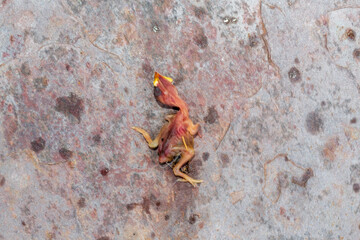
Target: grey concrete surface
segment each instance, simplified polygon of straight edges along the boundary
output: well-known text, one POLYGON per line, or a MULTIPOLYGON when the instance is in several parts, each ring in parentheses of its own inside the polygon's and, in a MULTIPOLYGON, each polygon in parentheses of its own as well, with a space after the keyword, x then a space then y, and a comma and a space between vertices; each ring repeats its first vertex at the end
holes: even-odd
POLYGON ((359 154, 360 120, 360 1, 299 0, 263 1, 185 1, 165 0, 147 1, 45 0, 37 1, 1 0, 0 5, 0 224, 0 239, 260 239, 360 239, 360 159, 359 154), (154 99, 152 81, 154 70, 173 78, 180 95, 188 103, 192 120, 201 124, 203 136, 195 139, 195 156, 188 166, 189 176, 205 180, 197 187, 176 180, 170 165, 159 165, 156 152, 148 148, 143 138, 130 127, 139 125, 155 136, 165 122, 164 117, 174 110, 161 107, 154 99))

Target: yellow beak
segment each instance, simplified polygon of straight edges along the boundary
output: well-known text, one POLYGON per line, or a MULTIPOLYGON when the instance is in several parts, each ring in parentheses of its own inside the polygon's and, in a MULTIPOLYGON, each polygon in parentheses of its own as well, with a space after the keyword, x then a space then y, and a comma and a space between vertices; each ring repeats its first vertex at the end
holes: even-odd
POLYGON ((158 72, 155 72, 154 76, 154 80, 153 85, 156 87, 158 84, 160 80, 159 81, 159 77, 161 77, 165 79, 171 83, 173 82, 173 79, 172 78, 160 75, 158 72))

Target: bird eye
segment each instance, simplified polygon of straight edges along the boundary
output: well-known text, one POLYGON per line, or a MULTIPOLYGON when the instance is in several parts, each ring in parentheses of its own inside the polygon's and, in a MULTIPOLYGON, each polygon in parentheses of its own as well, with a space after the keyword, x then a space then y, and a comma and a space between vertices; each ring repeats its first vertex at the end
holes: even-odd
POLYGON ((155 97, 159 97, 162 93, 160 89, 157 87, 155 87, 154 92, 155 97))

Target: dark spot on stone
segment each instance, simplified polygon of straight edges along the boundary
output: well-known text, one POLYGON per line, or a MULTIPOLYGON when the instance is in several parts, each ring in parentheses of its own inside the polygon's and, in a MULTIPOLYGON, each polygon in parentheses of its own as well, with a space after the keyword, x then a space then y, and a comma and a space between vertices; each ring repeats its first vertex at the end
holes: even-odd
POLYGON ((286 212, 286 210, 282 207, 280 207, 280 213, 278 213, 282 216, 284 216, 286 212))
POLYGON ((101 139, 101 138, 100 134, 97 134, 93 136, 93 141, 98 144, 100 143, 101 139))
POLYGON ((189 218, 189 223, 191 224, 195 224, 197 220, 196 217, 197 219, 197 215, 196 214, 192 214, 189 218))
POLYGON ((127 87, 125 87, 124 90, 127 95, 129 91, 127 87))
POLYGON ((134 183, 140 180, 141 179, 139 174, 138 173, 134 173, 131 177, 131 182, 134 183))
POLYGON ((353 57, 358 60, 360 60, 360 48, 358 48, 354 50, 353 53, 353 57))
POLYGON ((326 102, 324 101, 323 102, 322 100, 321 105, 323 108, 326 104, 326 102))
POLYGON ((283 188, 287 188, 289 184, 288 175, 286 173, 282 172, 280 172, 277 177, 278 179, 278 181, 279 187, 283 188))
POLYGON ((86 199, 82 197, 78 200, 78 202, 77 203, 80 208, 84 208, 86 205, 86 199))
POLYGON ((307 131, 313 135, 315 135, 319 133, 319 132, 323 130, 323 122, 322 118, 318 112, 313 111, 313 112, 308 113, 307 117, 306 118, 306 127, 307 131))
POLYGON ((45 148, 46 141, 43 138, 39 137, 39 138, 31 142, 31 149, 35 152, 37 153, 41 151, 45 148))
POLYGON ((206 14, 206 10, 202 7, 195 7, 194 10, 195 16, 199 19, 203 19, 206 14))
POLYGON ((300 81, 301 81, 301 74, 299 70, 295 67, 293 67, 289 70, 288 75, 288 76, 290 80, 292 83, 296 83, 300 81))
POLYGON ((102 176, 106 176, 109 172, 109 169, 105 167, 106 168, 101 169, 100 172, 102 176))
POLYGON ((71 68, 69 64, 65 64, 65 67, 68 72, 69 70, 70 72, 71 68))
POLYGON ((78 1, 67 0, 67 2, 73 12, 77 14, 78 13, 80 12, 83 7, 86 3, 86 0, 76 0, 78 1))
POLYGON ((56 111, 64 113, 66 115, 70 114, 74 116, 80 123, 81 120, 80 115, 83 113, 84 109, 84 105, 83 100, 79 98, 76 94, 70 93, 70 96, 66 97, 60 97, 56 99, 56 104, 55 109, 56 111))
POLYGON ((358 183, 354 183, 353 186, 353 191, 357 193, 360 191, 360 185, 358 183))
POLYGON ((110 238, 106 236, 103 236, 97 239, 98 240, 110 240, 110 238))
POLYGON ((249 34, 248 36, 249 46, 252 47, 256 47, 258 45, 259 41, 258 37, 254 34, 249 34))
POLYGON ((49 57, 49 61, 50 60, 54 63, 56 63, 67 54, 69 53, 67 49, 63 47, 51 47, 47 50, 45 50, 45 53, 47 53, 49 57))
POLYGON ((148 214, 150 214, 150 203, 151 203, 149 199, 145 197, 143 197, 143 201, 141 205, 144 211, 148 214))
POLYGON ((134 203, 130 203, 132 204, 127 204, 126 207, 128 211, 130 211, 134 209, 138 204, 134 203))
POLYGON ((207 161, 210 155, 208 152, 204 152, 202 155, 202 157, 203 161, 207 161))
POLYGON ((1 175, 0 176, 0 187, 4 186, 5 182, 5 177, 1 175))
POLYGON ((218 113, 215 108, 215 106, 212 106, 208 108, 208 113, 206 117, 204 119, 205 122, 211 124, 215 123, 219 117, 218 113))
POLYGON ((65 148, 61 148, 60 150, 59 148, 59 153, 62 158, 66 160, 70 159, 73 155, 73 152, 65 148))
POLYGON ((168 221, 170 217, 169 215, 165 215, 164 217, 165 221, 168 221))
POLYGON ((255 153, 260 154, 260 152, 261 154, 260 149, 257 143, 255 143, 254 148, 255 153))
POLYGON ((155 203, 158 208, 161 204, 161 203, 162 202, 158 201, 155 203))
POLYGON ((350 122, 352 124, 353 124, 357 123, 357 119, 355 117, 351 119, 350 122))
POLYGON ((156 200, 156 196, 155 195, 151 193, 150 196, 150 200, 151 202, 155 202, 156 200))
POLYGON ((149 62, 148 63, 147 61, 142 64, 142 69, 146 77, 147 76, 153 74, 153 70, 154 71, 152 67, 149 62))
POLYGON ((44 89, 48 86, 48 79, 45 77, 38 77, 40 78, 36 78, 33 80, 33 84, 36 90, 40 91, 44 89))
POLYGON ((297 177, 292 177, 292 183, 293 183, 302 187, 306 187, 307 182, 310 178, 314 176, 313 171, 311 168, 307 168, 304 173, 301 177, 300 179, 296 178, 297 177))
POLYGON ((348 30, 347 28, 345 33, 347 38, 348 39, 352 41, 355 41, 356 35, 355 31, 349 28, 348 30))
MULTIPOLYGON (((154 117, 155 115, 154 111, 150 110, 146 111, 146 118, 149 119, 154 117)), ((160 101, 159 103, 161 104, 160 101)))
POLYGON ((225 168, 226 167, 227 167, 230 162, 230 158, 229 157, 226 153, 221 153, 220 156, 220 158, 225 168))
POLYGON ((152 232, 151 235, 152 238, 156 238, 154 237, 156 236, 154 232, 152 232))
POLYGON ((248 17, 247 19, 246 17, 246 22, 249 26, 253 25, 255 21, 255 17, 248 17))
POLYGON ((29 76, 31 73, 30 67, 29 66, 27 62, 26 62, 22 64, 21 67, 21 73, 25 76, 29 76))
POLYGON ((204 33, 205 32, 201 29, 197 35, 196 34, 193 40, 195 41, 196 45, 200 47, 202 49, 206 48, 208 45, 208 39, 204 33))
POLYGON ((193 170, 192 171, 192 175, 193 174, 197 175, 198 173, 198 169, 200 169, 202 165, 203 164, 201 160, 197 158, 193 159, 192 161, 190 161, 189 165, 189 169, 193 170))
POLYGON ((27 215, 25 216, 30 216, 31 212, 29 208, 26 206, 24 206, 21 210, 23 214, 27 215))
POLYGON ((183 71, 181 68, 180 71, 176 77, 174 82, 174 86, 175 84, 176 86, 183 82, 185 79, 183 73, 180 72, 184 72, 183 71))
POLYGON ((21 221, 21 224, 24 226, 26 226, 26 223, 23 221, 21 221))
POLYGON ((301 63, 300 62, 298 58, 295 58, 294 62, 297 64, 301 63))

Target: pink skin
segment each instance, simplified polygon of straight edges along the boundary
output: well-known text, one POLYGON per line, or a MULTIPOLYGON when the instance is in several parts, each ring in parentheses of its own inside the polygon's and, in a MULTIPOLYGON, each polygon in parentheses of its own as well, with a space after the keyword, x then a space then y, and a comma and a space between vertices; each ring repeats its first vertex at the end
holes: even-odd
POLYGON ((191 160, 194 155, 193 140, 199 129, 199 124, 195 124, 190 120, 187 105, 178 95, 178 93, 175 87, 172 83, 172 79, 163 76, 155 72, 154 81, 156 99, 161 103, 167 106, 179 108, 179 110, 176 114, 167 116, 166 119, 168 121, 161 129, 157 137, 153 141, 147 132, 141 128, 133 127, 133 129, 141 133, 147 141, 149 145, 149 147, 154 148, 158 147, 159 162, 164 163, 172 161, 174 157, 181 155, 180 159, 173 169, 175 175, 181 177, 182 181, 186 181, 190 183, 194 186, 198 183, 202 182, 202 180, 195 180, 180 171, 181 167, 189 161, 191 160))

